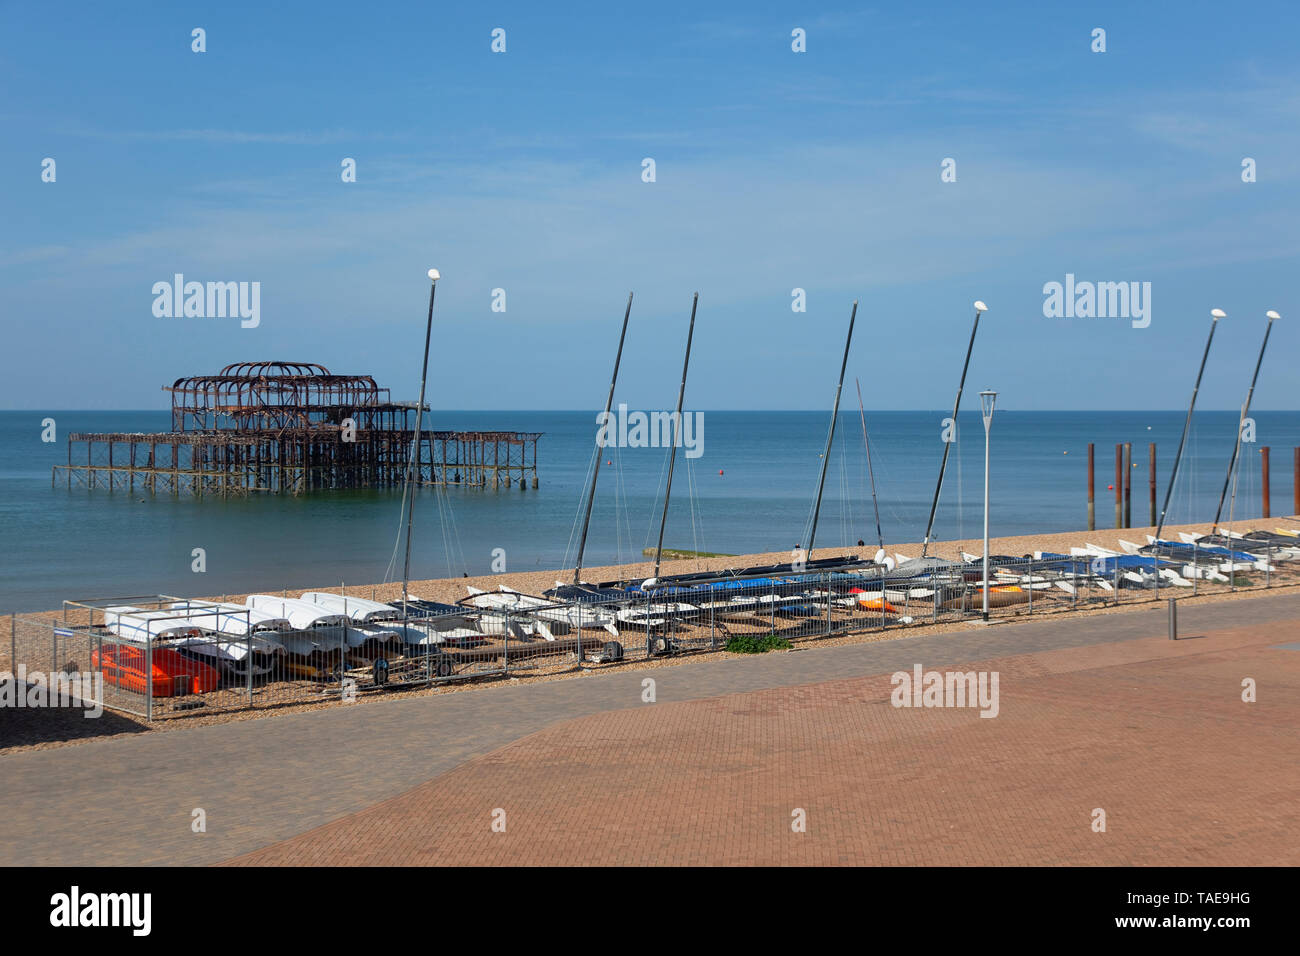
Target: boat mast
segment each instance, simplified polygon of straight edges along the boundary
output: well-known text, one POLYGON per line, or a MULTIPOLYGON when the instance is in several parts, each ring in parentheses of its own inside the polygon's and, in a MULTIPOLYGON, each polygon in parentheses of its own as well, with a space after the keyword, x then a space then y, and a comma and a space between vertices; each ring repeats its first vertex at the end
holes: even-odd
POLYGON ((684 361, 682 377, 674 422, 673 436, 662 517, 655 557, 654 569, 652 577, 658 577, 661 564, 662 548, 675 462, 675 456, 682 413, 685 388, 698 301, 698 292, 694 294, 684 361))
MULTIPOLYGON (((574 586, 579 585, 585 547, 596 487, 603 447, 599 439, 600 433, 598 430, 596 448, 597 454, 590 487, 588 494, 573 579, 574 586)), ((602 424, 602 428, 608 428, 617 378, 634 294, 630 292, 625 312, 602 424)))
POLYGON ((810 558, 812 554, 830 453, 834 436, 843 381, 847 363, 857 311, 858 301, 854 299, 841 367, 834 400, 829 432, 820 470, 819 483, 805 558, 810 558))
MULTIPOLYGON (((921 552, 922 559, 927 554, 946 468, 952 442, 945 442, 938 479, 932 502, 921 552)), ((952 420, 955 427, 965 381, 981 314, 987 308, 981 300, 974 303, 976 312, 952 413, 952 420)))
POLYGON ((868 435, 865 422, 865 416, 860 388, 860 383, 855 376, 855 385, 857 389, 867 463, 871 485, 872 499, 879 544, 882 551, 884 550, 883 536, 879 513, 876 485, 872 465, 868 435))
POLYGON ((431 282, 419 399, 417 405, 415 427, 405 475, 404 504, 409 500, 407 507, 407 519, 405 553, 402 588, 403 615, 407 613, 408 592, 414 497, 413 472, 421 438, 422 411, 424 407, 433 310, 436 290, 436 283, 441 276, 437 269, 430 269, 427 274, 431 282))
POLYGON ((1236 438, 1225 481, 1218 504, 1211 534, 1217 532, 1223 506, 1237 463, 1240 449, 1242 432, 1249 410, 1258 376, 1262 363, 1274 319, 1279 317, 1277 312, 1271 310, 1266 313, 1268 320, 1266 331, 1239 421, 1236 438))
POLYGON ((1226 315, 1222 310, 1214 309, 1210 312, 1212 316, 1212 324, 1198 372, 1188 411, 1166 493, 1156 529, 1155 538, 1159 541, 1174 486, 1180 467, 1182 457, 1204 369, 1216 328, 1218 320, 1226 315))

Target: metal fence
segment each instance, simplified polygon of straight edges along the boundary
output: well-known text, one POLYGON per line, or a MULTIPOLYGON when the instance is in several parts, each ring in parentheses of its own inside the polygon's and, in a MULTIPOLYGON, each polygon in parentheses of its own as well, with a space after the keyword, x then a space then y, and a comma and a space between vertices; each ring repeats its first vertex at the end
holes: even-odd
POLYGON ((986 612, 994 620, 1300 583, 1300 541, 1296 549, 1268 548, 1245 560, 1193 545, 1118 556, 1081 554, 992 559, 987 593, 979 561, 860 568, 629 590, 603 588, 566 602, 504 591, 478 597, 479 607, 414 602, 386 613, 346 607, 343 616, 297 627, 269 612, 159 595, 65 602, 61 614, 11 616, 8 667, 31 674, 100 675, 103 706, 150 719, 341 700, 456 681, 606 668, 655 657, 812 641, 838 636, 979 619, 986 612))

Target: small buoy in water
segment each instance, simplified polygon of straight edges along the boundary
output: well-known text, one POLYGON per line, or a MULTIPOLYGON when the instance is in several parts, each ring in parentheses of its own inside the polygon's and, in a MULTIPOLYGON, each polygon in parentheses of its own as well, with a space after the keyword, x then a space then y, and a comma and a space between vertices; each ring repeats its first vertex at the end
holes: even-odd
POLYGON ((725 472, 721 469, 719 469, 719 474, 721 477, 724 473, 725 472))
POLYGON ((1063 451, 1063 455, 1068 455, 1068 449, 1067 451, 1063 451))
POLYGON ((1112 485, 1108 485, 1107 488, 1107 490, 1113 490, 1114 486, 1112 485))
POLYGON ((612 466, 612 460, 607 460, 607 464, 608 466, 612 466))

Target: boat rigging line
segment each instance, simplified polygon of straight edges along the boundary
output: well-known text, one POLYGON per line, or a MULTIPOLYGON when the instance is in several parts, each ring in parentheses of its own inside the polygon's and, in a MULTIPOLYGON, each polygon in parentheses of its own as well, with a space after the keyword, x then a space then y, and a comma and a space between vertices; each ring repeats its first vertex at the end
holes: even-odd
MULTIPOLYGON (((970 360, 982 312, 987 310, 987 306, 981 301, 974 302, 975 316, 952 413, 952 421, 955 429, 961 400, 970 360)), ((921 558, 926 557, 932 533, 938 502, 943 484, 946 467, 952 443, 945 441, 937 483, 933 497, 921 550, 921 558)))
POLYGON ((423 357, 420 392, 416 410, 415 427, 405 475, 404 500, 410 495, 409 505, 405 506, 406 514, 406 539, 402 589, 402 607, 404 616, 407 612, 408 593, 413 517, 413 493, 414 487, 412 474, 421 437, 422 414, 425 400, 428 360, 436 286, 440 274, 437 269, 429 269, 427 275, 431 282, 423 357))
POLYGON ((1221 514, 1230 483, 1233 483, 1233 495, 1235 500, 1235 484, 1233 480, 1234 472, 1237 466, 1245 421, 1248 416, 1253 395, 1274 320, 1280 317, 1276 311, 1270 310, 1266 314, 1267 320, 1266 331, 1245 401, 1242 408, 1235 441, 1227 473, 1216 511, 1214 522, 1211 529, 1212 534, 1218 533, 1221 514))
POLYGON ((693 299, 684 360, 682 377, 673 425, 673 436, 669 461, 663 508, 652 577, 658 578, 662 555, 662 546, 671 492, 676 449, 678 443, 686 382, 698 301, 698 292, 695 292, 693 299))
POLYGON ((812 556, 829 457, 834 436, 843 381, 850 349, 858 304, 856 298, 853 303, 840 373, 835 395, 830 425, 825 450, 822 459, 818 488, 807 545, 804 551, 805 561, 812 556))
POLYGON ((871 492, 878 540, 880 551, 884 551, 883 535, 878 504, 877 491, 872 462, 870 445, 865 420, 865 415, 859 381, 855 376, 855 383, 858 397, 868 472, 871 486, 871 492))
POLYGON ((603 430, 608 434, 611 410, 633 299, 633 293, 629 292, 606 404, 601 426, 597 433, 595 466, 592 471, 591 483, 587 498, 573 577, 574 586, 579 584, 589 525, 603 451, 600 439, 603 430))
POLYGON ((1172 493, 1179 471, 1182 457, 1203 373, 1218 321, 1227 314, 1219 309, 1211 310, 1212 322, 1196 379, 1182 433, 1156 529, 1155 538, 1159 541, 1172 493))

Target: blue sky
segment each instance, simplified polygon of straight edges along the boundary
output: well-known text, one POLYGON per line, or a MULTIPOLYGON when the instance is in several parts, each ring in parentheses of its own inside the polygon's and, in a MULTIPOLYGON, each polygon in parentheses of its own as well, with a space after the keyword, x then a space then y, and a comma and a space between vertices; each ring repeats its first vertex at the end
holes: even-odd
POLYGON ((687 404, 699 408, 824 408, 830 404, 851 300, 862 300, 849 375, 861 378, 868 408, 942 408, 950 404, 976 297, 989 303, 968 386, 997 388, 1011 408, 1175 408, 1185 404, 1213 306, 1226 309, 1201 395, 1203 408, 1236 408, 1242 399, 1270 307, 1282 312, 1256 396, 1256 408, 1294 408, 1300 201, 1300 72, 1293 55, 1300 15, 1288 4, 1253 4, 1245 12, 1209 3, 848 6, 785 4, 570 5, 563 14, 534 5, 333 4, 4 4, 0 9, 0 223, 0 302, 6 350, 0 408, 163 408, 162 384, 241 360, 292 359, 375 376, 399 398, 416 395, 429 265, 441 269, 429 402, 443 408, 593 408, 602 403, 627 290, 637 293, 618 398, 636 408, 672 407, 692 291, 702 296, 687 404), (188 279, 261 282, 261 326, 245 330, 233 319, 155 318, 151 285, 180 272, 188 279), (1077 279, 1152 283, 1152 323, 1043 317, 1044 282, 1077 279), (357 160, 357 183, 340 181, 342 158, 357 160), (790 311, 792 288, 807 290, 807 313, 790 311), (940 162, 956 159, 957 182, 940 182, 940 162), (793 28, 807 30, 807 53, 791 52, 793 28), (191 52, 192 28, 206 29, 207 52, 191 52), (1241 182, 1242 158, 1256 160, 1258 181, 1241 182), (492 289, 506 289, 507 312, 491 312, 492 289), (44 157, 56 159, 57 182, 40 181, 44 157), (657 182, 641 182, 642 158, 655 159, 657 182), (1106 29, 1106 53, 1091 52, 1093 28, 1106 29), (489 49, 495 27, 506 30, 506 53, 489 49))

